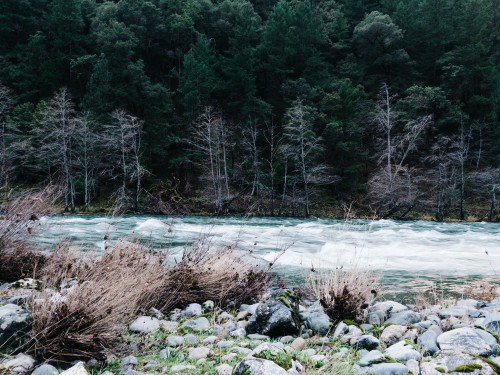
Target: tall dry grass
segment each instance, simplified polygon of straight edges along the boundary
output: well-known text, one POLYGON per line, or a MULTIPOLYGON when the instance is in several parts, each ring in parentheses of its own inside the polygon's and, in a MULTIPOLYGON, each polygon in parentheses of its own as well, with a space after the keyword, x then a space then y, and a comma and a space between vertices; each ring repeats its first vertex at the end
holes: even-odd
POLYGON ((105 359, 106 353, 119 344, 124 325, 138 314, 154 307, 162 311, 169 311, 174 307, 181 307, 187 303, 200 302, 210 299, 221 305, 229 303, 238 304, 254 300, 265 288, 269 279, 269 269, 262 270, 239 257, 232 246, 215 250, 208 239, 187 248, 179 262, 167 267, 168 258, 152 251, 138 242, 128 241, 119 241, 101 256, 73 251, 62 242, 47 260, 41 272, 41 280, 44 287, 32 300, 33 327, 28 341, 20 350, 33 354, 41 360, 53 360, 70 362, 76 359, 98 358, 105 359))
POLYGON ((60 194, 60 190, 56 185, 52 185, 40 190, 32 190, 24 192, 12 197, 8 194, 4 197, 0 208, 2 213, 0 219, 0 280, 9 282, 14 281, 24 277, 33 277, 37 272, 44 265, 46 258, 43 254, 37 252, 31 240, 39 231, 41 227, 39 223, 40 218, 50 213, 54 210, 54 205, 60 194))
POLYGON ((362 321, 364 317, 364 311, 376 297, 380 296, 382 292, 379 282, 379 277, 370 268, 360 267, 358 262, 354 260, 346 267, 338 267, 334 269, 311 272, 306 276, 306 288, 315 298, 319 300, 327 315, 336 322, 346 319, 362 321))
POLYGON ((212 300, 217 304, 221 306, 229 304, 238 306, 243 303, 254 302, 266 288, 269 282, 271 273, 271 264, 265 267, 259 266, 251 258, 246 258, 241 254, 237 253, 236 244, 218 248, 213 245, 209 236, 205 236, 184 251, 180 262, 168 270, 168 283, 164 285, 163 291, 166 295, 177 294, 179 304, 212 300))
POLYGON ((164 296, 160 302, 157 292, 165 282, 166 276, 162 258, 147 252, 140 244, 120 241, 101 257, 87 256, 73 252, 65 245, 60 245, 47 261, 42 273, 42 281, 45 287, 33 300, 31 308, 33 317, 33 325, 30 340, 22 349, 44 360, 56 359, 70 362, 79 358, 101 357, 119 341, 122 327, 141 310, 160 304, 172 307, 176 296, 164 296))

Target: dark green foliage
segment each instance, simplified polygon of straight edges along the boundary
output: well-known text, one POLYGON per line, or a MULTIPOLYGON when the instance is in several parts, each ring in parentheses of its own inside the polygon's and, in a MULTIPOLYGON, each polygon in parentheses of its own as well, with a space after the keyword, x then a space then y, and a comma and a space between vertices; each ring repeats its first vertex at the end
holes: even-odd
MULTIPOLYGON (((67 87, 78 111, 86 111, 96 121, 95 132, 99 136, 113 111, 120 108, 144 121, 144 161, 151 174, 145 177, 145 188, 174 184, 183 197, 204 195, 209 183, 200 169, 201 161, 192 151, 192 123, 210 105, 222 116, 230 131, 224 149, 229 167, 233 207, 255 207, 259 213, 301 214, 310 193, 304 194, 295 163, 288 156, 290 143, 284 137, 289 114, 299 100, 311 114, 310 131, 321 143, 321 151, 313 155, 311 170, 326 170, 337 182, 322 185, 321 190, 335 200, 356 201, 366 208, 375 203, 365 199, 380 155, 380 133, 375 133, 371 117, 373 102, 383 82, 399 97, 394 110, 401 114, 393 132, 394 139, 404 139, 404 121, 430 115, 433 120, 403 165, 414 184, 415 207, 442 216, 457 215, 456 188, 437 209, 434 202, 443 189, 436 186, 436 171, 455 177, 452 147, 444 149, 438 145, 454 143, 462 128, 471 129, 469 148, 464 166, 465 183, 464 196, 468 204, 490 205, 470 188, 467 178, 488 167, 500 167, 500 96, 498 0, 403 0, 218 0, 110 0, 1 0, 0 5, 0 82, 14 92, 17 104, 7 122, 4 139, 17 146, 9 159, 13 164, 11 181, 30 185, 48 178, 37 153, 36 122, 45 104, 61 87, 67 87)), ((114 189, 113 182, 100 180, 101 198, 114 189)), ((77 192, 78 201, 82 202, 82 192, 77 192)))

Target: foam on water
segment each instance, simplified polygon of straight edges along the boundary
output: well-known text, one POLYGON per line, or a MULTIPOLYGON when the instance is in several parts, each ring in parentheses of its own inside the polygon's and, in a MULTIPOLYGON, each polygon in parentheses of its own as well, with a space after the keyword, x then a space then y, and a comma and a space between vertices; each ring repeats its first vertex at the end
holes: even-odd
POLYGON ((384 220, 372 222, 363 220, 349 222, 315 219, 307 220, 284 218, 223 218, 219 219, 198 217, 126 216, 113 218, 92 215, 88 216, 56 216, 42 219, 42 225, 47 227, 38 241, 47 247, 53 246, 60 238, 66 238, 75 243, 99 250, 103 250, 105 233, 111 240, 134 236, 150 243, 156 248, 179 251, 205 234, 211 236, 213 243, 226 245, 236 241, 241 249, 248 250, 268 261, 273 261, 279 251, 286 248, 286 252, 279 258, 278 264, 286 269, 293 266, 302 267, 330 268, 346 264, 355 257, 361 264, 389 272, 413 274, 418 273, 428 273, 444 275, 500 275, 500 225, 493 223, 439 223, 419 221, 409 222, 399 222, 384 220))

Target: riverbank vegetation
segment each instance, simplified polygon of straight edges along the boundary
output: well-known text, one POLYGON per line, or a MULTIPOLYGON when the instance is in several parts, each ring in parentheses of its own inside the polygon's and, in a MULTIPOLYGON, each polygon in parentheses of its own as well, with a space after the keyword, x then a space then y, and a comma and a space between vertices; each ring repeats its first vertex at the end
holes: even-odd
POLYGON ((204 213, 221 215, 247 212, 257 215, 337 215, 342 204, 351 204, 360 217, 432 217, 437 220, 458 219, 498 220, 496 197, 500 184, 500 148, 497 1, 410 0, 339 1, 236 0, 142 1, 48 0, 32 1, 4 0, 0 6, 0 185, 4 196, 12 188, 57 181, 63 186, 64 211, 89 211, 117 206, 122 211, 174 214, 204 213))

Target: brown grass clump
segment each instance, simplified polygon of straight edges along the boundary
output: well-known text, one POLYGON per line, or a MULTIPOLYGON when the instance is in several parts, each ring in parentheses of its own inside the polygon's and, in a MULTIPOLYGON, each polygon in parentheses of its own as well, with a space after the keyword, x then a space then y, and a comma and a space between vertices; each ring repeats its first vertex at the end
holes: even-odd
POLYGON ((203 237, 196 243, 184 251, 181 261, 168 270, 168 283, 164 284, 163 294, 168 295, 176 294, 180 305, 195 302, 203 302, 207 300, 212 300, 220 306, 229 304, 237 306, 243 303, 254 301, 266 288, 270 279, 270 265, 266 267, 260 267, 252 260, 236 253, 236 245, 232 245, 221 248, 214 249, 209 237, 203 237))
POLYGON ((315 298, 319 300, 325 311, 336 323, 346 319, 362 321, 364 317, 364 311, 375 298, 381 295, 379 283, 379 279, 371 269, 358 267, 357 263, 353 262, 349 268, 338 267, 334 269, 330 270, 311 272, 306 278, 306 287, 315 298))
POLYGON ((466 285, 464 293, 467 297, 483 301, 491 301, 497 298, 500 298, 500 286, 491 282, 491 281, 485 279, 479 280, 466 285))
MULTIPOLYGON (((164 283, 165 271, 162 258, 145 251, 139 244, 120 241, 109 251, 99 258, 72 253, 66 246, 60 246, 49 259, 43 271, 44 275, 42 280, 46 288, 35 297, 32 304, 33 324, 30 341, 20 349, 35 355, 38 359, 47 360, 56 359, 70 362, 79 358, 103 358, 104 353, 118 342, 122 326, 135 316, 142 309, 146 309, 159 303, 156 292, 164 283)), ((173 307, 175 295, 160 302, 165 306, 173 307)))
POLYGON ((13 198, 7 196, 2 203, 1 208, 3 214, 0 218, 0 280, 10 282, 15 281, 25 277, 34 277, 37 270, 41 268, 45 262, 45 256, 34 249, 30 240, 40 229, 39 218, 52 212, 54 201, 59 197, 59 189, 55 186, 49 186, 39 191, 30 191, 20 194, 13 198))

